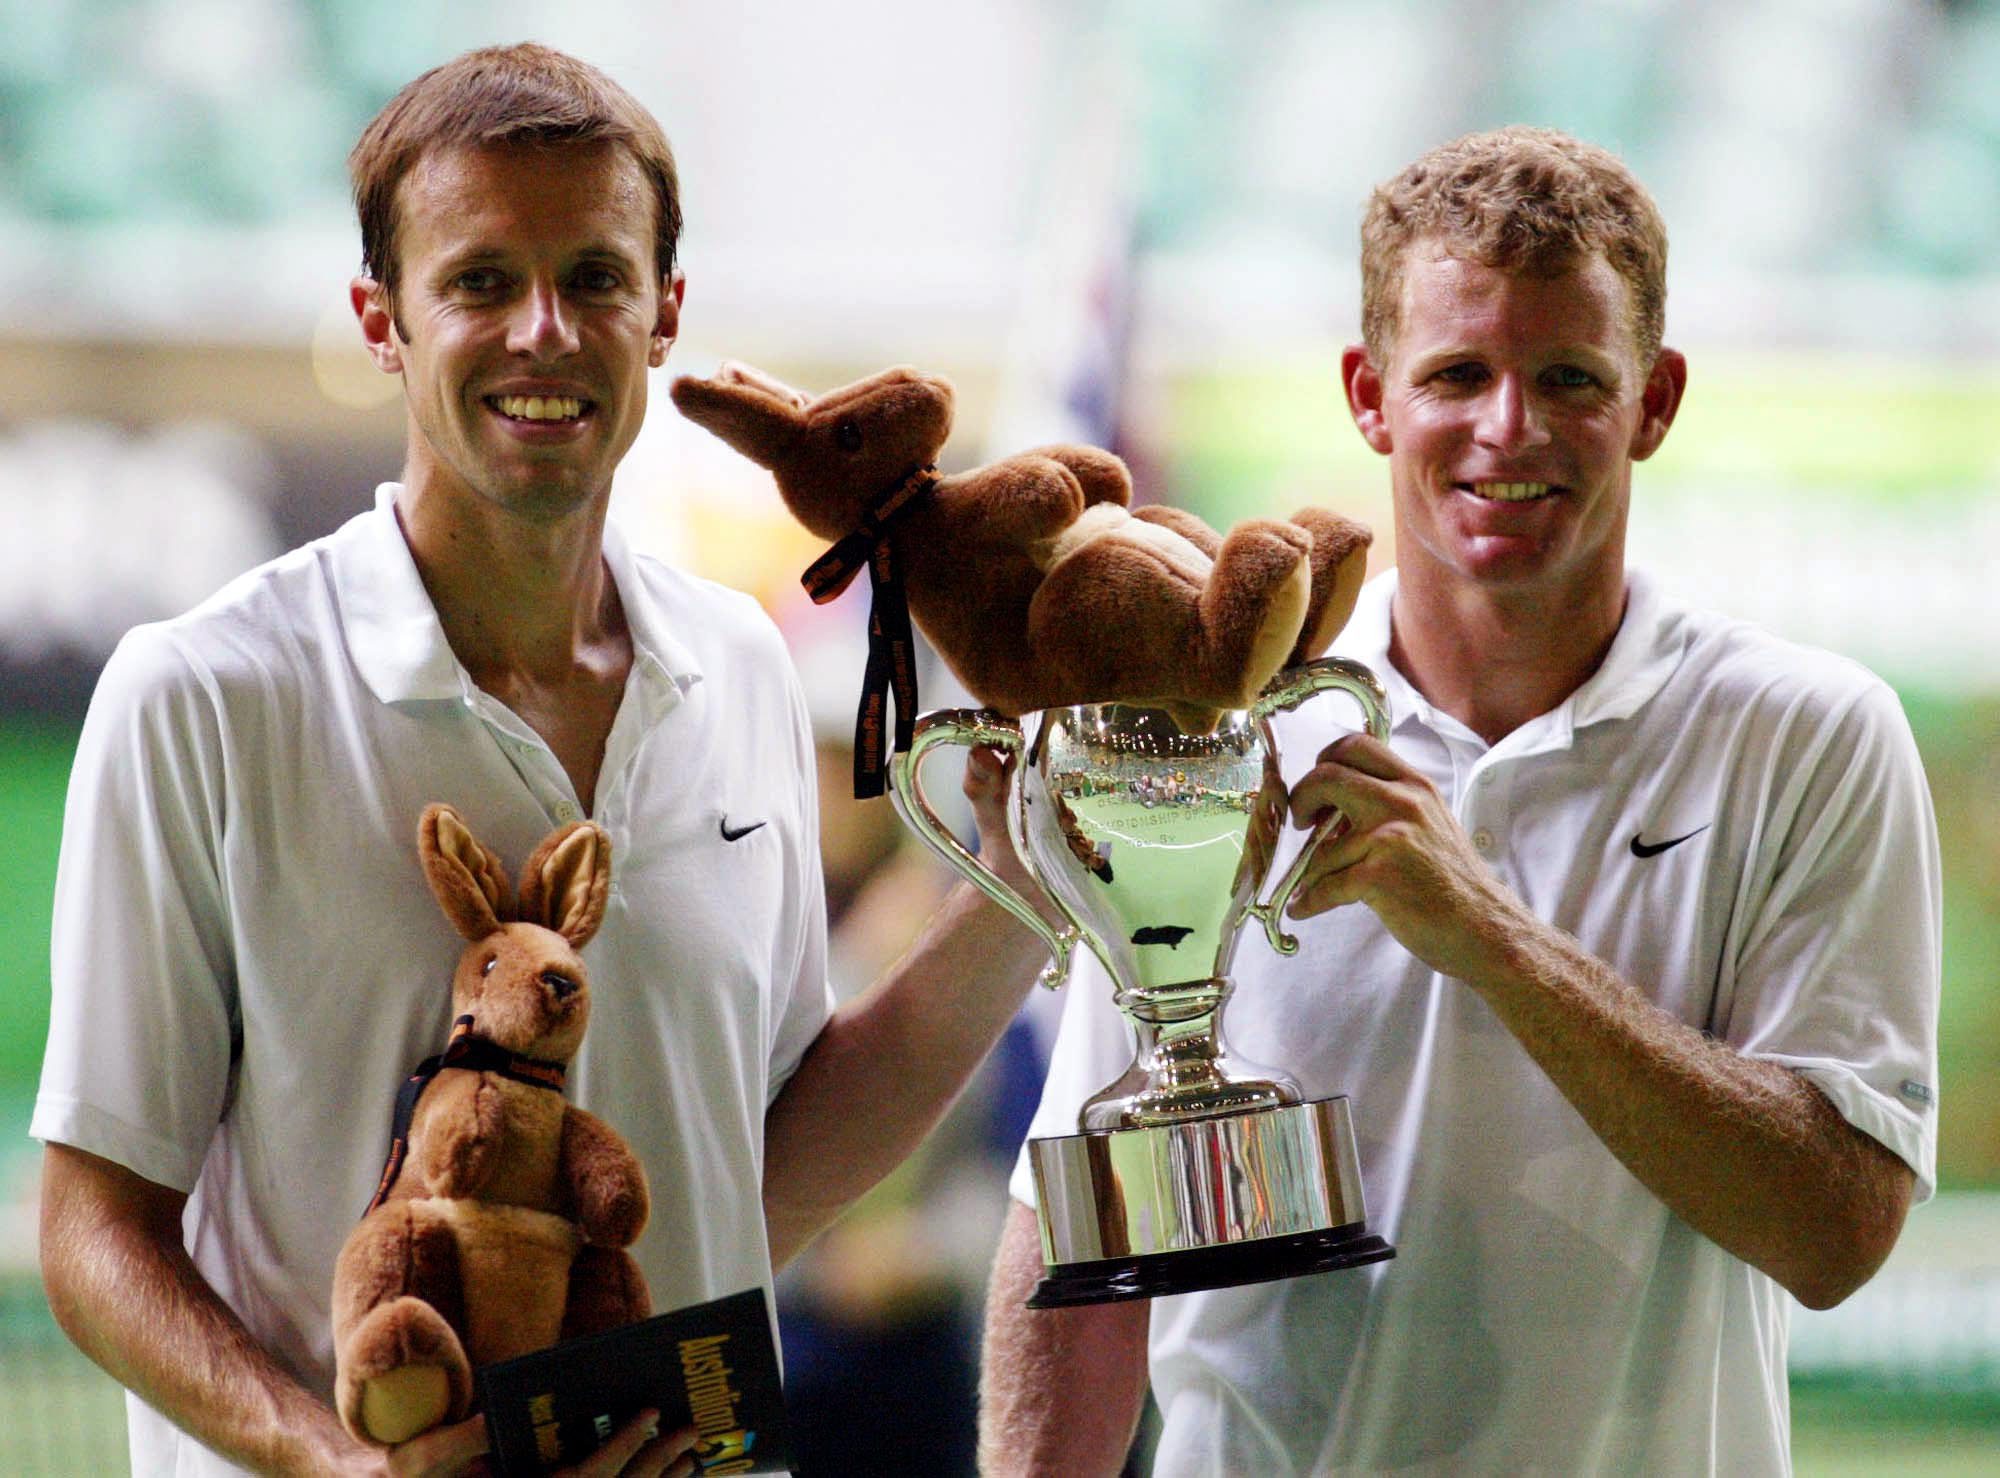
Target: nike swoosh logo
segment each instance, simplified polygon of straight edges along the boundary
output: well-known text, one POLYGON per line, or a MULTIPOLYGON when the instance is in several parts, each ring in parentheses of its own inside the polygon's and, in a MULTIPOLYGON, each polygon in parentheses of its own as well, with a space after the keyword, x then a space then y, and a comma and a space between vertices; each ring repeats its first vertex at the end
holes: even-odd
POLYGON ((1640 834, 1635 834, 1630 841, 1630 851, 1635 858, 1646 859, 1656 856, 1708 830, 1711 823, 1681 836, 1655 843, 1648 843, 1643 841, 1640 834))
POLYGON ((725 816, 719 819, 719 829, 721 837, 728 842, 735 842, 766 825, 766 821, 761 820, 736 829, 730 827, 725 816))

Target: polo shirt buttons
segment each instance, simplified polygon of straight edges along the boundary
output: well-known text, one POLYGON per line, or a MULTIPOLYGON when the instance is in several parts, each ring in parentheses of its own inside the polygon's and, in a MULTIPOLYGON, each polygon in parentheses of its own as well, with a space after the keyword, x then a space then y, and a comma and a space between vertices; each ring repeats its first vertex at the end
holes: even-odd
POLYGON ((578 808, 573 804, 564 800, 555 807, 555 816, 558 821, 565 824, 578 820, 580 814, 578 808))
POLYGON ((1490 854, 1494 848, 1496 839, 1492 831, 1483 827, 1474 831, 1471 838, 1474 846, 1482 854, 1490 854))

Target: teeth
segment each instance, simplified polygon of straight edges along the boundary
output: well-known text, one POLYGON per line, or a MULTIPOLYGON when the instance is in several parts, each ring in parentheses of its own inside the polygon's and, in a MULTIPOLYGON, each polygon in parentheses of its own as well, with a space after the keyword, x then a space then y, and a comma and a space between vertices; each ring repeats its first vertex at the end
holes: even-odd
POLYGON ((574 419, 581 415, 585 402, 579 398, 559 396, 552 397, 507 395, 492 398, 491 402, 504 414, 515 419, 552 421, 574 419))
POLYGON ((1541 497, 1549 492, 1551 485, 1540 482, 1480 482, 1470 485, 1476 496, 1487 499, 1501 501, 1526 501, 1541 497))

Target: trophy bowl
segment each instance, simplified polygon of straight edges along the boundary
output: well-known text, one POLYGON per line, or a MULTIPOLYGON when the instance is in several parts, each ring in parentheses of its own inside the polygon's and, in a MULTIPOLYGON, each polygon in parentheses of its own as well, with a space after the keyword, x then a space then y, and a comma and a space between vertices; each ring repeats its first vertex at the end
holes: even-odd
POLYGON ((1395 1255, 1386 1240, 1369 1233, 1347 1097, 1308 1100, 1284 1072, 1233 1057, 1220 1033, 1239 930, 1254 917, 1281 955, 1298 949, 1281 924, 1283 909, 1337 815, 1321 821, 1268 901, 1259 901, 1284 821, 1287 794, 1269 718, 1328 691, 1347 695, 1377 739, 1388 735, 1386 695, 1368 668, 1342 659, 1320 659, 1280 673, 1248 709, 1201 715, 1214 727, 1192 730, 1166 709, 1114 703, 1046 709, 1015 722, 984 711, 944 711, 919 718, 912 744, 890 764, 890 791, 901 817, 944 859, 1043 938, 1052 952, 1041 983, 1060 985, 1079 942, 1101 961, 1136 1045, 1128 1069, 1083 1104, 1076 1134, 1029 1140, 1046 1274, 1029 1301, 1031 1308, 1102 1302, 1229 1286, 1371 1263, 1395 1255), (939 745, 989 745, 1017 756, 1007 811, 1014 846, 1066 925, 1057 929, 966 849, 938 819, 920 788, 920 764, 939 745))

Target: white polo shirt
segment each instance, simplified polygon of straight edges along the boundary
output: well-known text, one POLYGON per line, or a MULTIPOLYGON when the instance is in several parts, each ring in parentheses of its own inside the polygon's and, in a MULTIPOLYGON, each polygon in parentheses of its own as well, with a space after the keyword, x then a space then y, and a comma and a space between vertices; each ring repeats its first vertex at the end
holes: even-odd
MULTIPOLYGON (((1236 956, 1226 1040, 1247 1058, 1291 1070, 1311 1097, 1350 1094, 1371 1224, 1398 1247, 1395 1260, 1355 1270, 1154 1301, 1150 1372, 1166 1426, 1155 1473, 1176 1477, 1347 1473, 1778 1473, 1790 1467, 1785 1356, 1790 1296, 1675 1217, 1612 1156, 1474 992, 1408 956, 1363 905, 1297 923, 1302 953, 1283 962, 1249 929, 1236 956)), ((1568 930, 1665 1010, 1747 1054, 1802 1072, 1857 1126, 1905 1159, 1928 1196, 1934 1177, 1940 878, 1934 816, 1908 725, 1888 686, 1847 660, 1780 641, 1746 624, 1673 607, 1640 575, 1607 661, 1568 701, 1491 746, 1428 704, 1388 662, 1392 573, 1372 583, 1337 649, 1370 665, 1388 685, 1397 753, 1432 779, 1485 858, 1540 917, 1568 930)), ((1090 954, 1081 951, 1034 1136, 1075 1133, 1077 1106, 1130 1061, 1130 1037, 1090 954)), ((1353 714, 1326 698, 1277 723, 1292 781, 1353 714)), ((1272 879, 1295 853, 1301 834, 1289 828, 1272 879)), ((1017 1199, 1033 1201, 1024 1163, 1011 1184, 1017 1199)))
MULTIPOLYGON (((449 801, 516 876, 533 845, 580 809, 562 766, 531 728, 475 686, 451 653, 402 536, 387 484, 372 509, 329 536, 242 577, 189 615, 129 633, 105 669, 84 727, 71 784, 55 901, 52 1029, 31 1133, 93 1152, 191 1195, 184 1225, 196 1264, 257 1338, 317 1393, 333 1388, 328 1304, 334 1260, 380 1175, 398 1083, 446 1037, 452 970, 463 944, 425 885, 414 842, 427 803, 449 801)), ((604 1117, 631 1141, 653 1185, 653 1219, 634 1250, 660 1309, 771 1282, 761 1198, 764 1111, 830 1013, 812 756, 805 706, 778 634, 750 598, 633 556, 612 528, 605 549, 633 637, 634 662, 606 749, 594 815, 612 837, 614 878, 604 926, 583 953, 593 980, 593 1018, 569 1079, 571 1099, 604 1117)), ((136 1474, 235 1472, 134 1399, 130 1402, 136 1474)))

